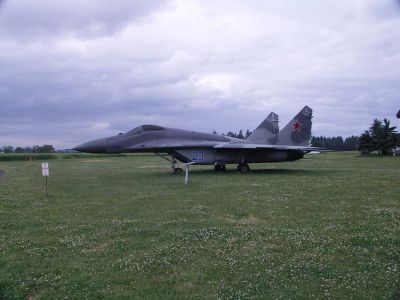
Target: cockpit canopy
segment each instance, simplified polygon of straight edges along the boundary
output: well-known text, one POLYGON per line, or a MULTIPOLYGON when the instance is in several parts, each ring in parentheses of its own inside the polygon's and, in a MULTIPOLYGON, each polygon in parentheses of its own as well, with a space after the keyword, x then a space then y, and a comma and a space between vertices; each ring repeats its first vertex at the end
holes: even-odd
POLYGON ((143 132, 150 131, 154 131, 165 130, 165 128, 161 126, 153 125, 141 125, 127 132, 126 135, 134 135, 139 134, 143 132))

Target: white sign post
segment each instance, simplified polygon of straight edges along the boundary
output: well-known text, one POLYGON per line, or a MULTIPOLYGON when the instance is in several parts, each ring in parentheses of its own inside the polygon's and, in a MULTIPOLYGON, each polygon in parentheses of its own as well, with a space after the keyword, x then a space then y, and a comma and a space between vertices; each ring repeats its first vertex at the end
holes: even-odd
POLYGON ((47 162, 43 163, 42 164, 42 174, 45 178, 46 194, 47 197, 48 195, 48 182, 49 170, 49 166, 47 162))

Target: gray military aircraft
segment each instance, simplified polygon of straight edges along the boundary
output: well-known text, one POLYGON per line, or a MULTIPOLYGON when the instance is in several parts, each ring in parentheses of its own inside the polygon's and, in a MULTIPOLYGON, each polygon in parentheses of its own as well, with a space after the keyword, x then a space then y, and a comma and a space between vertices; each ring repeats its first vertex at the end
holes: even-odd
POLYGON ((254 131, 246 140, 219 135, 164 127, 156 125, 141 125, 128 132, 106 138, 94 140, 80 145, 73 149, 81 152, 110 154, 115 153, 152 152, 170 161, 174 172, 179 173, 184 170, 176 167, 177 160, 185 164, 207 165, 211 164, 215 166, 215 171, 225 171, 225 164, 238 164, 237 170, 242 173, 246 173, 250 170, 248 163, 258 163, 292 161, 303 158, 304 154, 320 148, 310 147, 312 120, 312 109, 306 106, 279 132, 278 115, 271 113, 254 131))

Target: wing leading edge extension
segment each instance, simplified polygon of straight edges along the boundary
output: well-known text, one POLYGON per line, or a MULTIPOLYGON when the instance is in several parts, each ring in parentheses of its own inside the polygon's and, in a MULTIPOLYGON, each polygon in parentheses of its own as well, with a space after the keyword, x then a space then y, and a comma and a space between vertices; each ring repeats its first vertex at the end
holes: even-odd
POLYGON ((138 145, 134 145, 123 149, 124 151, 129 152, 134 152, 141 151, 145 150, 150 152, 153 151, 158 152, 161 150, 167 151, 168 150, 189 149, 194 148, 211 149, 220 142, 213 141, 194 141, 190 140, 174 141, 173 142, 169 139, 165 139, 167 140, 163 140, 151 141, 145 142, 138 145))

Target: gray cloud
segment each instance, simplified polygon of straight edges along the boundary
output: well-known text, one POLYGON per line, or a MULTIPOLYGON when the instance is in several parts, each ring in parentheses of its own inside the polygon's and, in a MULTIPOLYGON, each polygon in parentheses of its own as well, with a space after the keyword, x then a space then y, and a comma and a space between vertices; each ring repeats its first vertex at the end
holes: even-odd
POLYGON ((5 1, 0 21, 0 34, 6 36, 10 35, 21 38, 28 39, 34 39, 45 38, 52 35, 56 35, 68 33, 75 34, 85 37, 95 36, 114 33, 116 31, 120 30, 130 22, 143 19, 155 9, 158 9, 165 4, 165 0, 132 1, 116 0, 111 2, 106 0, 62 1, 43 0, 39 1, 27 0, 14 1, 8 0, 5 1))
POLYGON ((361 133, 376 116, 393 118, 398 109, 400 85, 400 24, 399 7, 395 1, 362 0, 325 2, 304 0, 234 2, 230 1, 113 1, 111 6, 110 1, 24 1, 5 1, 0 12, 0 144, 27 145, 41 143, 53 143, 58 147, 71 147, 87 139, 109 135, 128 130, 141 123, 153 123, 209 131, 225 131, 256 127, 272 110, 279 114, 284 124, 306 103, 315 109, 314 133, 318 135, 348 135, 361 133))

